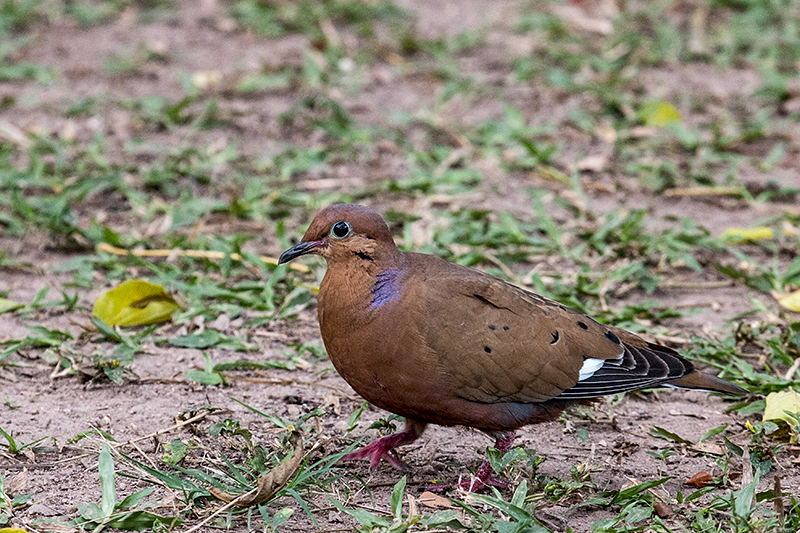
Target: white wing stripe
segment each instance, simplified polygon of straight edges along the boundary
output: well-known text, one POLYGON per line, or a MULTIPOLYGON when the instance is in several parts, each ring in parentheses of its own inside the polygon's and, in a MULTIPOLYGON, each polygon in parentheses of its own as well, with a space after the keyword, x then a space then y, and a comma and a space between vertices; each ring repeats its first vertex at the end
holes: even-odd
POLYGON ((606 361, 607 360, 602 359, 592 358, 586 358, 579 372, 579 381, 583 381, 593 376, 595 372, 601 368, 606 361))

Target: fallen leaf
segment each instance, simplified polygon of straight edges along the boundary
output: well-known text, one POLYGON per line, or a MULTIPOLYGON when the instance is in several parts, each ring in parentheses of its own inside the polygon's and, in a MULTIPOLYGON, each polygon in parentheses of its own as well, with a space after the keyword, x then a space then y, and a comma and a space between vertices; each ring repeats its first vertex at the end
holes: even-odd
POLYGON ((762 422, 770 420, 788 423, 791 427, 800 424, 797 417, 800 417, 800 393, 793 390, 785 390, 785 391, 769 393, 766 398, 766 402, 762 422))
POLYGON ((698 488, 705 487, 711 485, 713 481, 713 477, 709 473, 704 471, 700 471, 686 481, 686 485, 692 486, 698 488))
POLYGON ((151 324, 169 320, 174 312, 180 308, 179 303, 161 287, 143 280, 129 280, 100 296, 95 303, 93 313, 96 317, 109 326, 130 326, 151 324))
POLYGON ((441 509, 442 508, 454 508, 454 506, 449 499, 429 491, 426 491, 421 494, 417 500, 422 505, 431 508, 441 509))
POLYGON ((600 172, 607 168, 609 161, 608 155, 602 154, 597 154, 584 157, 584 158, 577 162, 576 168, 581 171, 600 172))
POLYGON ((791 311, 796 312, 800 312, 800 289, 777 299, 779 304, 783 307, 791 311))
POLYGON ((678 110, 672 105, 664 101, 653 101, 644 104, 638 114, 639 120, 646 126, 657 127, 666 126, 670 124, 676 124, 681 122, 681 116, 678 110))
POLYGON ((721 238, 730 242, 740 243, 741 242, 748 242, 773 239, 774 237, 774 230, 770 227, 758 227, 754 228, 728 228, 721 234, 721 238))
POLYGON ((25 306, 20 303, 11 300, 0 298, 0 314, 13 311, 21 308, 25 306))
POLYGON ((720 445, 712 443, 704 442, 700 442, 693 446, 692 450, 702 453, 710 454, 715 455, 724 455, 725 453, 724 449, 720 445))
POLYGON ((29 483, 30 475, 26 467, 25 468, 6 481, 6 487, 5 492, 10 496, 16 496, 25 492, 29 483))
POLYGON ((238 495, 229 493, 213 487, 208 490, 213 496, 228 503, 235 502, 236 506, 245 507, 259 505, 268 501, 282 488, 288 483, 299 467, 304 457, 303 448, 303 440, 299 432, 293 432, 291 436, 291 442, 293 446, 292 454, 286 458, 277 466, 271 470, 260 475, 257 481, 257 491, 252 494, 238 495))
POLYGON ((668 518, 674 515, 674 512, 670 506, 664 503, 659 501, 654 501, 653 506, 654 510, 657 516, 661 518, 668 518))
POLYGON ((199 89, 203 89, 220 84, 223 79, 223 74, 219 71, 199 71, 191 74, 191 80, 199 89))

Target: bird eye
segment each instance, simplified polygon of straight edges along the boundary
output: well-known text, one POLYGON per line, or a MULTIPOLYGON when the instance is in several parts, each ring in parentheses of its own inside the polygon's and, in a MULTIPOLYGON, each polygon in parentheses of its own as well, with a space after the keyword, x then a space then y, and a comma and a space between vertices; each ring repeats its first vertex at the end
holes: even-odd
POLYGON ((336 223, 332 226, 330 234, 335 238, 342 239, 350 235, 352 231, 348 222, 341 221, 336 223))

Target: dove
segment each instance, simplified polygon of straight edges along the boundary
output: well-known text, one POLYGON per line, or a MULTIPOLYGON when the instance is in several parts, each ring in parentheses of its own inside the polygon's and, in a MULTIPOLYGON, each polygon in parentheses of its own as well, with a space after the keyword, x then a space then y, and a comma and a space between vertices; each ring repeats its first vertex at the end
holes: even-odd
MULTIPOLYGON (((318 317, 323 343, 337 372, 361 396, 375 406, 405 417, 405 428, 344 456, 344 460, 369 459, 373 470, 383 460, 397 468, 404 468, 394 449, 419 439, 429 424, 472 427, 495 439, 495 448, 503 454, 512 448, 517 429, 527 425, 556 420, 565 408, 617 393, 664 386, 740 395, 749 392, 725 380, 696 371, 693 364, 668 347, 648 342, 636 334, 597 321, 563 305, 480 271, 427 255, 399 250, 385 221, 374 210, 355 204, 333 204, 318 213, 299 243, 285 251, 278 260, 282 264, 308 254, 323 256, 328 266, 319 290, 318 317)), ((476 491, 486 486, 507 487, 485 460, 465 488, 476 491)))

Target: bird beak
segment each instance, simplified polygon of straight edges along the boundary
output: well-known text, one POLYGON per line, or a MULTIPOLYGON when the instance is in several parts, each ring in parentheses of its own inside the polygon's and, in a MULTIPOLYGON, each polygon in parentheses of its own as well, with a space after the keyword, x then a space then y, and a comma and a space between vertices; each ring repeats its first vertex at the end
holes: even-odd
POLYGON ((323 245, 323 241, 302 241, 283 252, 278 260, 278 264, 283 264, 303 255, 316 252, 314 251, 323 245))

